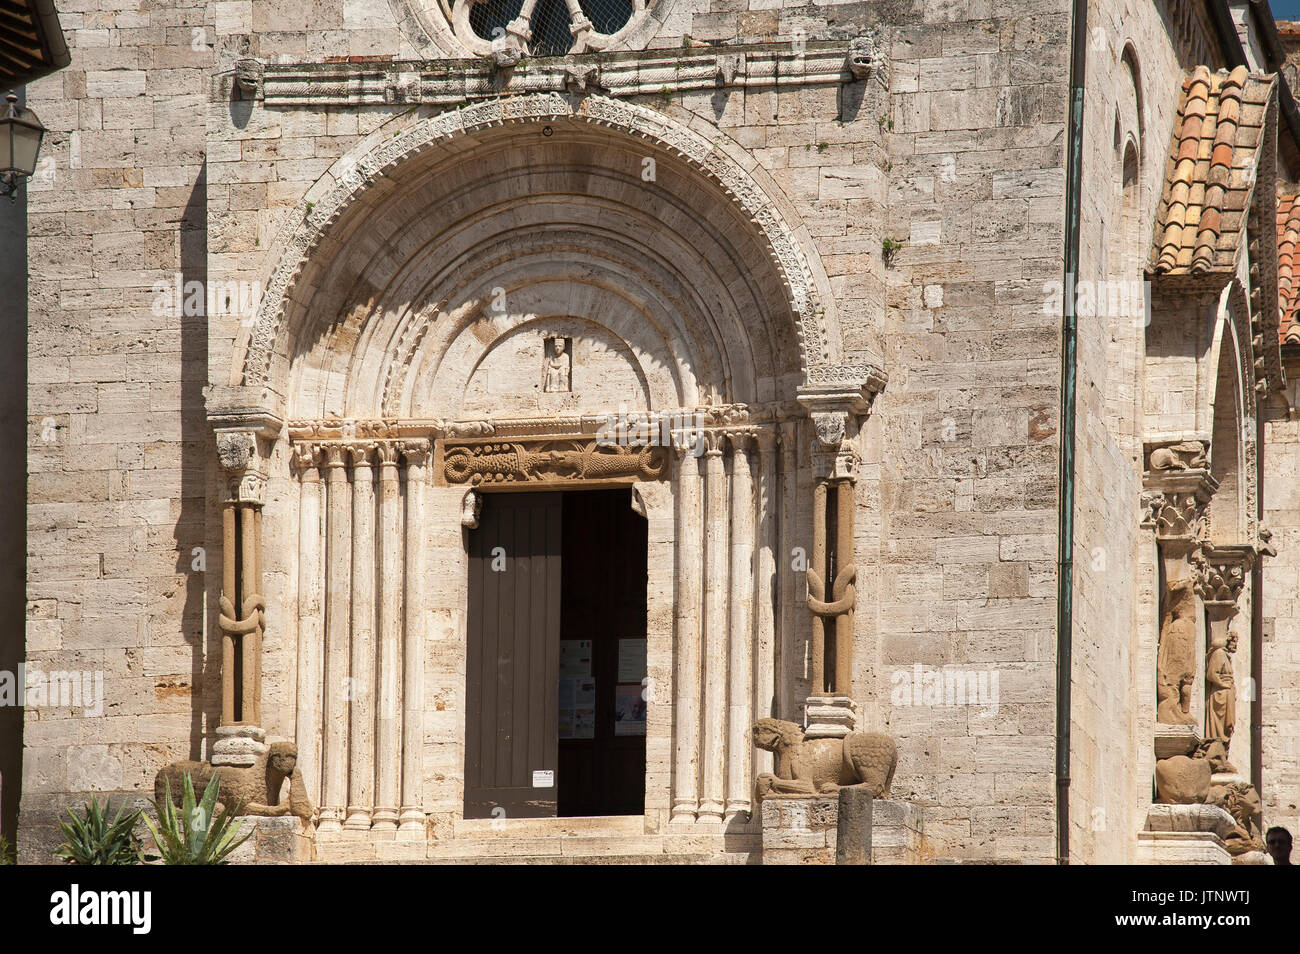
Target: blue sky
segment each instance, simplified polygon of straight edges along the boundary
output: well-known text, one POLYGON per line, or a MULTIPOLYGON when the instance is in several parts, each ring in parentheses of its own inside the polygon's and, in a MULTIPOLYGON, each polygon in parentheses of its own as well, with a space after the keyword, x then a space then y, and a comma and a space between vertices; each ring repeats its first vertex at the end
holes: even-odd
POLYGON ((1279 20, 1300 20, 1300 0, 1269 0, 1269 4, 1275 18, 1279 20))

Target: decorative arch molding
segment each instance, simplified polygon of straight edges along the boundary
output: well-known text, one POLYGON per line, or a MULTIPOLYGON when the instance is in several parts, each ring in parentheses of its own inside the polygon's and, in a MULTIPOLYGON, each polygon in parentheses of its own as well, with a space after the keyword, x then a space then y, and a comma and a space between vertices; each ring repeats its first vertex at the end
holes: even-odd
POLYGON ((697 131, 651 109, 605 97, 550 93, 507 98, 468 106, 415 122, 384 141, 382 129, 337 161, 300 202, 294 222, 282 232, 277 256, 241 361, 236 351, 236 380, 246 387, 284 394, 272 378, 273 358, 285 332, 285 313, 295 285, 312 254, 332 228, 377 180, 408 160, 430 149, 482 130, 516 124, 563 120, 594 125, 653 143, 717 187, 751 221, 782 282, 798 339, 804 391, 854 393, 867 400, 885 384, 883 371, 866 360, 846 364, 834 301, 817 287, 826 281, 812 249, 804 249, 796 229, 779 209, 780 191, 760 184, 755 164, 736 159, 743 154, 718 129, 700 121, 704 131, 697 131))

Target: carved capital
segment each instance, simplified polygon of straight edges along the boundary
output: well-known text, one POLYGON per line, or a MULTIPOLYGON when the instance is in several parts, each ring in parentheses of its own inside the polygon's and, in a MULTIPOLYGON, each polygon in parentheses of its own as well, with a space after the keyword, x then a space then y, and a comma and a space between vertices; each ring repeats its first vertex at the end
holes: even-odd
POLYGON ((355 468, 368 467, 372 465, 372 457, 379 446, 378 442, 370 441, 363 441, 346 445, 348 453, 355 468))
POLYGON ((299 441, 291 444, 292 465, 303 479, 314 479, 318 477, 318 469, 323 459, 323 455, 319 446, 313 442, 305 441, 299 441))
POLYGON ((406 440, 399 442, 399 448, 404 460, 409 467, 423 467, 428 461, 431 451, 431 442, 426 439, 417 439, 415 440, 406 440))
POLYGON ((1238 612, 1238 602, 1249 572, 1255 563, 1253 547, 1245 546, 1216 547, 1210 546, 1202 550, 1194 562, 1197 572, 1197 592, 1204 602, 1207 613, 1212 620, 1229 619, 1238 612))
POLYGON ((226 477, 230 501, 260 505, 264 502, 267 469, 265 457, 269 443, 263 438, 259 440, 259 432, 251 428, 224 428, 216 430, 216 439, 218 458, 226 477))
POLYGON ((321 445, 321 450, 326 470, 332 472, 342 472, 347 463, 347 445, 335 443, 321 445))
POLYGON ((396 470, 398 465, 399 453, 398 443, 390 441, 377 442, 375 451, 377 462, 381 468, 396 470))

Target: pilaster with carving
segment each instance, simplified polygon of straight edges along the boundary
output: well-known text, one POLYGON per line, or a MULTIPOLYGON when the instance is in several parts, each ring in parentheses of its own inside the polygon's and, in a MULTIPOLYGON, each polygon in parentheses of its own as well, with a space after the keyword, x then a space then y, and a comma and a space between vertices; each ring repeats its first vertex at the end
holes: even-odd
POLYGON ((262 516, 270 450, 279 429, 279 420, 261 412, 214 414, 217 454, 227 492, 222 511, 223 569, 218 619, 221 636, 221 718, 211 760, 216 765, 251 766, 266 749, 261 712, 262 642, 266 624, 265 601, 262 591, 262 516))

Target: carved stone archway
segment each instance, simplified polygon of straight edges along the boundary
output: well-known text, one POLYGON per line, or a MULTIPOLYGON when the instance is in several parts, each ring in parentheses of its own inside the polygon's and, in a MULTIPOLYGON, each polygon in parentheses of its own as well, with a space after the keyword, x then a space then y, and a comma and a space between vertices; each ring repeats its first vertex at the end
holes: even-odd
MULTIPOLYGON (((778 660, 795 630, 812 633, 814 686, 807 707, 811 735, 841 735, 852 729, 853 497, 858 429, 885 377, 874 363, 846 354, 815 256, 801 241, 780 194, 741 165, 724 136, 709 137, 643 107, 594 96, 537 95, 494 101, 399 125, 340 160, 303 199, 300 222, 286 231, 254 328, 236 348, 233 383, 213 389, 212 423, 250 452, 229 464, 232 511, 254 522, 258 533, 231 537, 241 565, 258 568, 240 595, 261 587, 261 539, 275 554, 256 621, 296 647, 294 726, 305 777, 320 805, 319 830, 398 830, 422 838, 427 804, 450 800, 426 787, 429 759, 441 778, 456 778, 456 757, 425 743, 427 684, 456 671, 455 647, 463 647, 466 492, 485 480, 495 489, 524 489, 531 483, 633 481, 649 519, 671 529, 652 537, 650 662, 673 692, 652 705, 651 730, 673 758, 647 774, 647 797, 670 807, 675 824, 726 823, 749 811, 753 771, 766 767, 747 736, 753 718, 776 713, 778 660), (807 595, 798 588, 777 554, 812 550, 807 595), (553 341, 564 341, 573 372, 543 379, 543 359, 553 341), (256 474, 265 495, 245 501, 234 468, 256 474), (655 444, 672 446, 649 466, 634 462, 655 444), (617 452, 602 452, 598 437, 615 424, 617 452), (431 664, 429 644, 444 646, 453 657, 431 664)), ((231 711, 255 712, 259 682, 246 680, 231 711)), ((236 741, 245 749, 261 743, 258 726, 239 726, 236 741)), ((455 711, 455 680, 436 687, 455 711)))

